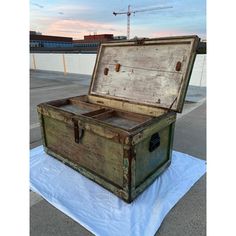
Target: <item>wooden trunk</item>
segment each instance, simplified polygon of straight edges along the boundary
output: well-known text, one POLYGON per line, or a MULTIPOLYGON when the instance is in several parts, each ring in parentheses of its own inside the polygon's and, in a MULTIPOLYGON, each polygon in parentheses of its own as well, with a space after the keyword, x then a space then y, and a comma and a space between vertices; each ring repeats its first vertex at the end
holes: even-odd
POLYGON ((131 202, 143 191, 170 165, 176 113, 182 111, 185 96, 192 68, 199 39, 195 36, 187 36, 183 37, 176 37, 145 40, 105 43, 100 46, 88 95, 75 97, 38 104, 38 111, 42 129, 43 144, 46 152, 68 165, 115 194, 127 202, 131 202))

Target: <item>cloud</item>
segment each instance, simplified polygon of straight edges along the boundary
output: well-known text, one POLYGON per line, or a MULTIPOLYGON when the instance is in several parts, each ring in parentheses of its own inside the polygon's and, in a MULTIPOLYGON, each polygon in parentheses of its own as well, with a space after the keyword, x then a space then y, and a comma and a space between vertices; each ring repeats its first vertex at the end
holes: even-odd
MULTIPOLYGON (((31 7, 30 24, 32 30, 40 31, 44 34, 64 36, 79 38, 83 38, 83 35, 97 33, 97 34, 108 33, 112 33, 116 35, 126 35, 127 27, 127 15, 116 16, 112 15, 112 11, 118 11, 127 10, 127 6, 125 2, 115 1, 117 3, 112 3, 108 1, 94 1, 90 3, 87 1, 69 1, 65 3, 65 1, 44 1, 44 6, 38 4, 40 0, 31 0, 37 2, 31 3, 37 7, 31 7), (44 7, 43 10, 39 8, 44 7)), ((155 37, 175 35, 198 34, 205 36, 206 27, 205 24, 205 6, 204 0, 199 1, 199 3, 189 0, 181 1, 170 0, 169 4, 175 7, 172 9, 167 9, 160 11, 150 11, 137 13, 137 16, 132 15, 131 20, 131 37, 137 36, 140 37, 155 37)), ((148 0, 147 2, 138 4, 139 1, 135 2, 135 5, 132 5, 131 9, 143 9, 155 7, 158 1, 161 5, 167 4, 166 0, 148 0)), ((131 5, 134 1, 135 0, 131 0, 131 5)))
POLYGON ((30 3, 33 5, 38 7, 39 8, 44 8, 44 6, 36 3, 30 3))
POLYGON ((151 37, 160 37, 171 36, 186 35, 186 33, 181 31, 175 30, 160 30, 159 32, 155 32, 151 34, 151 37))
POLYGON ((63 12, 69 14, 77 13, 78 14, 80 12, 87 11, 91 9, 89 6, 82 5, 78 5, 69 4, 65 5, 56 5, 56 6, 54 5, 50 7, 48 7, 48 11, 53 12, 63 12))
POLYGON ((101 23, 89 21, 75 20, 58 20, 53 22, 48 26, 48 28, 43 33, 51 35, 58 35, 71 37, 76 38, 81 37, 79 38, 83 38, 84 35, 93 33, 95 32, 99 34, 106 33, 111 33, 122 34, 123 36, 122 30, 123 32, 124 27, 110 24, 108 23, 101 23))

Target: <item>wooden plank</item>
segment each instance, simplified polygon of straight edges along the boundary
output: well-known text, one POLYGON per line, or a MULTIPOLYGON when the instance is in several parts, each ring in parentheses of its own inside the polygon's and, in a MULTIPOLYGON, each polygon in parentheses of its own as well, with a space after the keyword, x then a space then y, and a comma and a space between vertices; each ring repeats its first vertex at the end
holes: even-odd
POLYGON ((132 142, 131 140, 132 145, 134 145, 149 137, 153 134, 166 127, 170 125, 176 121, 176 115, 175 113, 171 111, 170 113, 164 114, 158 118, 157 118, 154 120, 152 120, 152 123, 146 127, 146 126, 141 127, 143 128, 136 129, 136 130, 132 132, 131 136, 132 142))
POLYGON ((122 98, 123 100, 144 102, 144 103, 157 105, 168 108, 176 97, 181 83, 182 81, 183 73, 175 71, 176 62, 181 61, 183 65, 183 71, 186 64, 183 63, 187 60, 188 50, 186 50, 186 45, 176 45, 157 47, 155 44, 150 46, 134 46, 106 47, 102 53, 96 79, 91 94, 95 94, 112 98, 122 98), (121 64, 121 70, 117 73, 114 68, 117 61, 121 64), (103 74, 103 70, 105 67, 109 68, 109 73, 107 76, 103 74), (173 54, 167 57, 168 52, 169 51, 173 54))
POLYGON ((96 117, 102 115, 100 114, 104 114, 104 112, 110 111, 110 110, 103 108, 96 110, 83 114, 84 116, 96 118, 96 117))
POLYGON ((93 118, 102 119, 104 119, 112 117, 120 117, 128 120, 132 120, 138 122, 143 122, 151 119, 151 117, 147 116, 143 116, 139 114, 129 113, 131 112, 126 112, 111 109, 107 110, 103 110, 105 111, 95 116, 93 116, 93 118))
POLYGON ((166 162, 169 160, 168 152, 169 148, 169 142, 170 138, 169 133, 170 126, 168 126, 163 129, 159 131, 158 132, 160 136, 160 146, 152 152, 149 152, 149 146, 151 137, 154 133, 150 134, 146 139, 144 139, 135 146, 136 156, 136 164, 135 187, 138 187, 147 177, 153 173, 166 162))
POLYGON ((45 118, 45 116, 53 118, 57 120, 62 121, 70 125, 73 125, 73 123, 72 119, 74 114, 70 112, 61 110, 60 108, 44 103, 37 105, 37 110, 39 114, 43 115, 45 118))
POLYGON ((62 110, 71 112, 75 114, 82 114, 90 112, 91 110, 95 110, 91 107, 87 106, 83 106, 71 104, 66 104, 68 105, 64 105, 59 108, 62 110))
MULTIPOLYGON (((175 122, 170 124, 163 127, 158 124, 155 126, 159 128, 156 132, 158 131, 160 135, 160 146, 153 152, 157 152, 153 155, 145 151, 149 144, 150 138, 153 133, 152 132, 142 140, 139 144, 134 146, 135 152, 136 153, 134 167, 132 168, 132 172, 133 178, 131 190, 131 199, 133 200, 142 192, 161 174, 167 169, 171 162, 172 156, 172 150, 173 144, 174 132, 175 122), (145 155, 140 154, 144 151, 145 155)), ((150 133, 150 128, 149 131, 150 133)))
POLYGON ((185 81, 190 77, 189 68, 193 62, 190 58, 193 51, 196 52, 195 44, 197 37, 170 38, 168 39, 145 40, 142 45, 138 45, 134 42, 112 43, 102 44, 99 51, 90 88, 89 94, 114 99, 119 99, 123 101, 129 101, 134 103, 138 102, 144 104, 165 108, 170 108, 177 111, 183 104, 182 99, 178 99, 186 88, 185 81), (116 65, 118 62, 121 66, 119 72, 116 72, 116 65), (109 69, 108 75, 104 75, 104 67, 109 69), (178 72, 176 65, 182 63, 178 72))
POLYGON ((120 117, 130 119, 138 122, 142 122, 150 120, 151 118, 150 116, 142 115, 129 112, 119 111, 115 111, 115 115, 120 116, 120 117))
POLYGON ((92 117, 99 120, 105 120, 105 119, 110 117, 113 116, 115 111, 110 109, 106 110, 105 112, 98 114, 92 117))
MULTIPOLYGON (((154 44, 161 43, 168 43, 168 44, 172 43, 177 44, 183 42, 185 42, 194 37, 197 37, 197 35, 187 35, 183 36, 176 36, 168 37, 150 38, 144 38, 142 39, 144 44, 151 44, 156 43, 154 44), (172 42, 170 42, 170 37, 172 40, 172 42)), ((128 41, 126 40, 114 41, 110 41, 106 43, 101 43, 101 46, 109 46, 124 45, 133 45, 131 44, 137 45, 140 40, 140 39, 137 40, 135 39, 131 40, 128 41)))
POLYGON ((193 69, 194 63, 196 56, 196 50, 199 43, 199 40, 196 40, 192 42, 191 51, 189 55, 189 59, 187 67, 188 67, 188 70, 186 72, 186 77, 182 84, 181 85, 179 89, 182 91, 179 95, 176 101, 176 111, 180 113, 182 112, 186 95, 191 75, 193 69))
POLYGON ((41 133, 42 141, 43 146, 46 147, 47 145, 45 137, 44 121, 44 116, 39 112, 38 111, 38 116, 40 124, 40 129, 41 133))
POLYGON ((96 174, 92 171, 90 171, 84 167, 81 166, 72 162, 61 155, 58 154, 51 150, 46 147, 44 147, 46 153, 56 158, 61 161, 65 164, 69 166, 82 174, 93 181, 94 181, 106 189, 112 192, 116 195, 124 200, 124 201, 129 202, 129 196, 128 191, 124 188, 116 186, 116 185, 108 180, 103 178, 103 177, 96 174))
POLYGON ((88 98, 91 103, 97 104, 102 106, 109 107, 113 109, 118 109, 124 111, 132 112, 140 114, 148 115, 157 117, 167 112, 166 111, 166 110, 148 105, 141 104, 132 102, 106 98, 105 97, 95 96, 89 95, 88 98))
POLYGON ((101 118, 99 119, 101 120, 105 123, 113 125, 127 130, 132 130, 137 127, 140 126, 142 126, 144 122, 140 122, 133 120, 129 119, 114 115, 110 114, 109 116, 101 118))
POLYGON ((105 123, 113 125, 130 131, 136 128, 145 125, 143 124, 151 120, 153 118, 146 116, 142 116, 138 114, 135 114, 127 112, 123 112, 115 110, 109 110, 105 112, 95 116, 93 118, 100 120, 105 123))
POLYGON ((76 164, 86 168, 109 180, 115 184, 119 186, 123 186, 123 145, 117 143, 107 139, 100 136, 95 135, 91 132, 85 131, 82 139, 80 145, 74 141, 74 128, 66 123, 53 119, 49 117, 44 117, 44 125, 47 148, 52 150, 57 153, 65 157, 76 164))
POLYGON ((73 120, 78 120, 79 127, 83 128, 85 130, 89 131, 94 134, 105 138, 109 140, 113 140, 115 142, 124 144, 124 143, 128 144, 129 142, 129 132, 128 132, 121 128, 112 126, 103 122, 103 123, 95 119, 81 115, 77 115, 71 112, 61 110, 60 108, 52 106, 48 104, 42 103, 44 104, 39 104, 37 107, 38 112, 44 116, 50 117, 56 120, 61 121, 65 123, 70 126, 73 126, 74 124, 73 120))
POLYGON ((76 103, 78 100, 78 102, 83 101, 84 102, 88 102, 88 96, 86 95, 82 95, 78 96, 68 98, 71 100, 71 101, 76 103))
POLYGON ((159 176, 170 166, 171 162, 172 161, 168 161, 165 163, 158 169, 153 173, 140 185, 131 192, 131 199, 133 200, 139 196, 145 189, 153 183, 158 176, 159 176))

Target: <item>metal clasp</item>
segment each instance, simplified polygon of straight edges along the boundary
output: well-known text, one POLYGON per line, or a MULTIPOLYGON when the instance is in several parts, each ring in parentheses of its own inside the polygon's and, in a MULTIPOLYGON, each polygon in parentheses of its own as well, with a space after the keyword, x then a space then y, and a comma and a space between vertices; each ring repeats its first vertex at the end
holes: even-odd
POLYGON ((78 121, 74 119, 72 119, 72 120, 74 124, 74 138, 76 143, 80 143, 81 140, 84 134, 84 129, 80 128, 79 129, 78 121))

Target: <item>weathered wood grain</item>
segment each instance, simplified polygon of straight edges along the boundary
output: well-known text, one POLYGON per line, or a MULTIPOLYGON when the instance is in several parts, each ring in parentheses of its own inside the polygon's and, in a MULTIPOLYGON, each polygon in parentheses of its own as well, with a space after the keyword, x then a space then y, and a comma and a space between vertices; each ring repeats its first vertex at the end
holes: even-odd
POLYGON ((55 153, 53 150, 49 149, 46 147, 44 147, 45 152, 50 155, 61 161, 65 164, 69 166, 88 178, 95 182, 99 184, 103 187, 112 192, 119 197, 128 202, 129 196, 130 198, 129 191, 127 191, 125 187, 119 187, 117 186, 113 183, 108 180, 104 181, 104 178, 102 177, 90 170, 88 170, 84 167, 82 167, 79 165, 75 163, 70 161, 68 158, 64 157, 60 154, 55 153))
POLYGON ((44 117, 45 136, 47 144, 47 148, 53 150, 54 152, 66 157, 71 161, 94 172, 103 177, 111 181, 115 184, 119 186, 123 186, 123 146, 119 144, 102 137, 95 135, 90 132, 85 131, 81 143, 75 143, 74 138, 74 131, 73 127, 65 123, 56 120, 49 117, 44 117))
POLYGON ((160 145, 157 149, 152 152, 149 152, 149 145, 151 137, 151 135, 150 135, 145 139, 144 139, 135 146, 136 154, 136 159, 135 180, 135 187, 137 187, 150 175, 161 166, 166 162, 169 160, 168 149, 170 148, 169 145, 169 138, 170 140, 169 132, 170 126, 168 126, 158 132, 160 136, 160 145))
POLYGON ((94 110, 90 108, 92 107, 85 107, 84 105, 84 107, 76 105, 71 104, 67 104, 67 105, 60 106, 61 109, 65 111, 73 112, 75 114, 82 114, 90 112, 92 110, 94 110))
POLYGON ((155 107, 148 105, 141 104, 137 102, 124 101, 115 99, 102 97, 98 96, 89 95, 88 98, 91 103, 97 104, 103 106, 121 110, 135 113, 153 116, 157 117, 167 112, 165 109, 160 109, 162 108, 155 107))
POLYGON ((196 41, 198 41, 196 37, 190 37, 186 39, 160 40, 144 41, 143 45, 138 45, 133 42, 102 44, 98 55, 98 59, 96 63, 92 81, 90 88, 90 95, 97 95, 108 98, 122 99, 121 100, 153 105, 157 107, 170 108, 173 110, 179 110, 183 106, 182 99, 178 100, 182 93, 185 93, 186 85, 185 81, 189 79, 190 75, 188 71, 191 66, 189 62, 191 58, 193 53, 196 53, 196 41), (180 71, 176 70, 176 64, 181 63, 180 71), (104 67, 109 69, 108 74, 104 76, 104 67), (120 69, 118 73, 116 70, 116 64, 120 63, 120 69))
POLYGON ((111 124, 115 126, 129 130, 134 129, 140 126, 145 125, 143 124, 150 120, 153 118, 146 116, 142 116, 138 114, 136 114, 125 112, 110 110, 95 116, 92 117, 99 120, 100 120, 108 124, 111 124))
POLYGON ((132 132, 131 137, 132 135, 132 143, 133 145, 137 144, 147 138, 152 134, 157 132, 160 130, 164 129, 164 128, 169 126, 176 121, 176 113, 172 112, 168 112, 168 113, 163 115, 158 118, 158 117, 154 120, 147 126, 144 127, 140 129, 139 128, 132 132))

